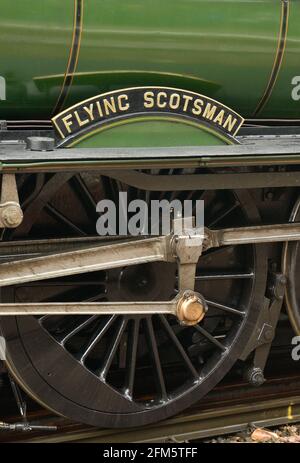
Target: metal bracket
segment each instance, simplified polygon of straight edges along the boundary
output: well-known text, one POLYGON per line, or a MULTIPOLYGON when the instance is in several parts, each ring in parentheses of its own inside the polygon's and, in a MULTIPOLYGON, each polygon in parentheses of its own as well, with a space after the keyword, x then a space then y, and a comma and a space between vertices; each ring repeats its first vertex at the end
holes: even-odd
POLYGON ((0 431, 20 431, 24 432, 35 431, 56 431, 58 426, 49 426, 34 424, 28 422, 27 415, 27 404, 23 397, 20 389, 10 374, 8 374, 9 379, 14 397, 17 404, 22 421, 21 422, 11 423, 0 422, 0 431))
POLYGON ((173 219, 173 233, 174 235, 171 242, 172 252, 173 257, 177 260, 178 268, 179 290, 194 290, 196 271, 198 261, 202 253, 203 243, 205 237, 204 232, 204 228, 202 234, 200 229, 195 228, 195 217, 184 218, 181 217, 173 219), (178 229, 180 233, 176 233, 178 229))
POLYGON ((20 206, 15 174, 3 174, 2 177, 1 195, 0 202, 0 228, 14 228, 18 227, 21 223, 23 219, 23 213, 20 206))
POLYGON ((269 354, 272 342, 275 336, 275 332, 282 306, 285 291, 286 281, 286 277, 280 273, 276 273, 271 275, 269 288, 270 298, 266 298, 255 328, 249 341, 240 358, 241 360, 246 361, 251 352, 255 351, 251 365, 248 365, 245 371, 245 377, 252 385, 257 386, 261 385, 265 381, 264 374, 265 367, 269 354))
POLYGON ((19 412, 23 421, 23 422, 27 422, 27 404, 25 400, 24 400, 21 392, 18 386, 15 382, 11 375, 8 372, 8 375, 12 391, 16 402, 18 407, 19 412))

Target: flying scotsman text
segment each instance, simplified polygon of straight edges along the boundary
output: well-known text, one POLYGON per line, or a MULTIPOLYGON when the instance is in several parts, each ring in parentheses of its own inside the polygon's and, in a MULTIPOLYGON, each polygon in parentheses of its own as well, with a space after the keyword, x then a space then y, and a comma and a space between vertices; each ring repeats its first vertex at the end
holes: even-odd
POLYGON ((160 87, 141 87, 120 90, 96 96, 77 104, 57 115, 52 120, 61 138, 71 137, 79 133, 88 133, 94 130, 129 118, 161 117, 176 120, 180 119, 193 125, 202 126, 207 129, 213 129, 231 137, 235 135, 243 122, 243 118, 226 106, 206 96, 183 90, 160 87))

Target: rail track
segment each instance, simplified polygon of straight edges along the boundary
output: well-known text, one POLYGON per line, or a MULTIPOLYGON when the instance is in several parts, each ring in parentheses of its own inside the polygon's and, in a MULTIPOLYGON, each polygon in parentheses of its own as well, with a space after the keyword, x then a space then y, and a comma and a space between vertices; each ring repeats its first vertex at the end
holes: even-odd
MULTIPOLYGON (((57 431, 52 433, 24 432, 8 432, 4 431, 0 433, 0 442, 55 443, 77 442, 88 443, 159 443, 197 441, 209 437, 229 434, 245 430, 251 426, 276 426, 288 423, 300 422, 300 375, 288 374, 283 377, 276 376, 268 379, 266 383, 260 388, 249 387, 246 383, 236 380, 223 383, 212 391, 209 395, 185 412, 177 416, 154 425, 127 429, 98 429, 72 422, 61 417, 53 416, 43 409, 33 409, 29 411, 28 418, 31 423, 47 426, 57 426, 57 431)), ((6 420, 10 422, 21 421, 16 416, 9 416, 6 420)))
POLYGON ((237 404, 234 406, 220 407, 204 410, 194 411, 159 424, 155 426, 149 426, 144 429, 134 429, 127 431, 122 430, 111 433, 110 430, 80 430, 80 431, 55 437, 37 438, 30 439, 26 442, 49 442, 116 443, 124 443, 128 442, 135 443, 154 443, 183 442, 194 441, 209 437, 234 433, 239 431, 246 430, 250 425, 257 426, 273 426, 300 421, 300 395, 294 397, 268 400, 263 400, 255 405, 251 404, 237 404))

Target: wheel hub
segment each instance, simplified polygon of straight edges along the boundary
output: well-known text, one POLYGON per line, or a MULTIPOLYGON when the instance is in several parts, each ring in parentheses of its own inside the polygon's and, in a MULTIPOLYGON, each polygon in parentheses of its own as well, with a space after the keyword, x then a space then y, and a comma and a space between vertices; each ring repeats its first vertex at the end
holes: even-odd
POLYGON ((208 310, 207 304, 204 298, 198 293, 190 291, 186 291, 180 299, 179 299, 177 307, 177 317, 183 324, 192 326, 200 323, 203 319, 208 310))
POLYGON ((114 269, 107 272, 107 299, 110 301, 140 301, 163 300, 168 300, 175 296, 176 264, 159 262, 155 262, 118 269, 114 269))

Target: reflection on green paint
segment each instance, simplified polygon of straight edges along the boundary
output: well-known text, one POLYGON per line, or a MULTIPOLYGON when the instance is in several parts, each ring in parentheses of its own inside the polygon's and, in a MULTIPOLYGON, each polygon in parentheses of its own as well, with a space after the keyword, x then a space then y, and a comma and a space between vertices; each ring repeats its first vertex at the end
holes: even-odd
POLYGON ((93 134, 73 145, 79 148, 106 147, 156 147, 185 146, 197 146, 222 145, 226 142, 214 134, 203 129, 179 123, 170 122, 162 120, 163 121, 151 121, 128 123, 93 134))
POLYGON ((0 75, 6 79, 6 101, 0 101, 0 119, 17 120, 49 118, 57 100, 64 78, 64 73, 67 65, 73 29, 74 0, 1 0, 0 5, 0 75), (35 77, 46 73, 61 74, 55 88, 46 86, 38 88, 34 81, 35 77))
MULTIPOLYGON (((81 46, 77 69, 69 95, 65 102, 65 107, 89 97, 122 87, 159 85, 182 88, 205 94, 231 107, 244 117, 251 117, 267 85, 275 58, 280 26, 281 0, 85 0, 81 46)), ((73 30, 75 0, 0 0, 0 75, 6 79, 7 99, 0 102, 0 119, 49 119, 61 90, 68 62, 73 30)), ((286 53, 273 95, 261 116, 276 118, 300 117, 300 104, 291 98, 291 77, 300 74, 300 1, 290 0, 291 5, 286 53)))

